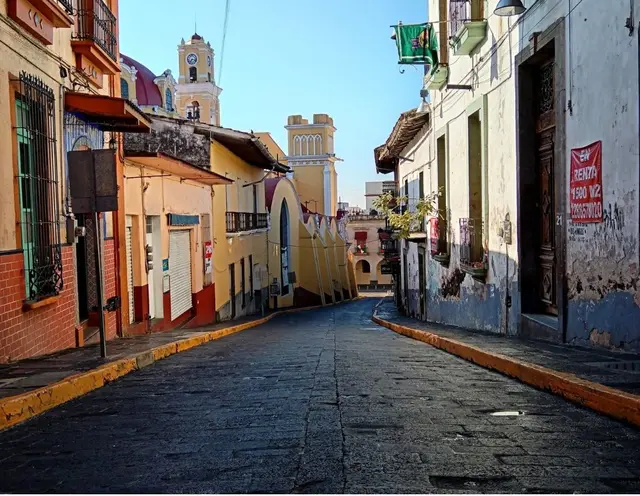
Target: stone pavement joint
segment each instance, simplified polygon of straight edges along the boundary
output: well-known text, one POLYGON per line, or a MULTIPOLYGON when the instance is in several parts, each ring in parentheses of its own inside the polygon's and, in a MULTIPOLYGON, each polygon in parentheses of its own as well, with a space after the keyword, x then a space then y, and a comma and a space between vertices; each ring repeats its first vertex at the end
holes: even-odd
MULTIPOLYGON (((423 342, 481 366, 519 380, 524 383, 553 393, 577 404, 636 426, 640 426, 640 396, 617 389, 595 382, 586 380, 570 373, 562 372, 528 362, 509 356, 497 353, 448 337, 441 336, 435 332, 418 329, 417 320, 413 326, 400 324, 379 317, 379 308, 385 303, 384 298, 376 305, 372 321, 397 333, 423 342)), ((402 319, 403 323, 407 323, 406 319, 402 319)))
MULTIPOLYGON (((112 361, 95 368, 68 376, 54 383, 13 396, 0 397, 0 431, 16 425, 55 407, 86 394, 134 371, 143 369, 158 361, 175 354, 265 323, 279 315, 321 308, 316 306, 288 309, 274 312, 264 317, 212 331, 195 332, 193 336, 163 344, 118 360, 112 361)), ((357 298, 334 304, 346 303, 359 299, 357 298)))

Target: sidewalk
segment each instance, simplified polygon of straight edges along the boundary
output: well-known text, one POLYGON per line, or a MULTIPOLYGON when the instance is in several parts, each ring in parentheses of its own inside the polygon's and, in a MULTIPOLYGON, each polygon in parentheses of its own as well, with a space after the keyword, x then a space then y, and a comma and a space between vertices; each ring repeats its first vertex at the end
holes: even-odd
POLYGON ((374 316, 376 322, 402 334, 415 338, 488 368, 493 369, 539 388, 548 390, 565 398, 603 413, 640 425, 640 353, 636 353, 526 340, 420 321, 400 314, 391 298, 385 297, 377 306, 374 316))
POLYGON ((89 371, 118 360, 149 351, 160 346, 225 328, 259 320, 262 316, 254 316, 204 327, 189 329, 180 329, 159 333, 141 335, 115 339, 107 343, 107 358, 101 358, 99 344, 94 344, 79 348, 68 349, 48 355, 22 360, 8 364, 0 364, 0 399, 17 395, 49 385, 70 376, 89 371))

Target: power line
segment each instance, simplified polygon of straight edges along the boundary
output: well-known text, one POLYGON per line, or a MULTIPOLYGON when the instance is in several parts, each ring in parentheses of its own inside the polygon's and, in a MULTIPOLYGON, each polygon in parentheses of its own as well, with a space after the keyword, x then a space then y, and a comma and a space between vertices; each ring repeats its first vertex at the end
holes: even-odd
POLYGON ((218 81, 218 85, 221 85, 222 79, 223 69, 223 65, 225 50, 227 30, 228 26, 228 22, 230 7, 230 0, 226 0, 225 7, 225 12, 223 28, 223 33, 221 49, 220 62, 219 76, 218 81))

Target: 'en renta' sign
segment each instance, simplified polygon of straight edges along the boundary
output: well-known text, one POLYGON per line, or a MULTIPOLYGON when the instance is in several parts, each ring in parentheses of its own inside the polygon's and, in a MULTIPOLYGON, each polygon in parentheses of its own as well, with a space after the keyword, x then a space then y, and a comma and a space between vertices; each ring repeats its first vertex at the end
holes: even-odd
POLYGON ((603 214, 602 181, 602 142, 599 141, 585 147, 571 150, 570 204, 571 220, 575 223, 595 223, 602 222, 603 214))

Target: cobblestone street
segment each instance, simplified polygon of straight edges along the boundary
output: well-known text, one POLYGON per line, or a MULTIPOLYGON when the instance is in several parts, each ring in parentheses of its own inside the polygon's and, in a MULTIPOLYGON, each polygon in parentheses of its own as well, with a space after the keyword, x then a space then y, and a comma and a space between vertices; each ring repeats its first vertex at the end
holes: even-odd
POLYGON ((277 317, 269 323, 171 357, 0 434, 0 492, 377 492, 384 493, 431 492, 637 492, 640 488, 640 435, 639 431, 375 325, 370 319, 376 299, 365 299, 354 303, 277 317))

